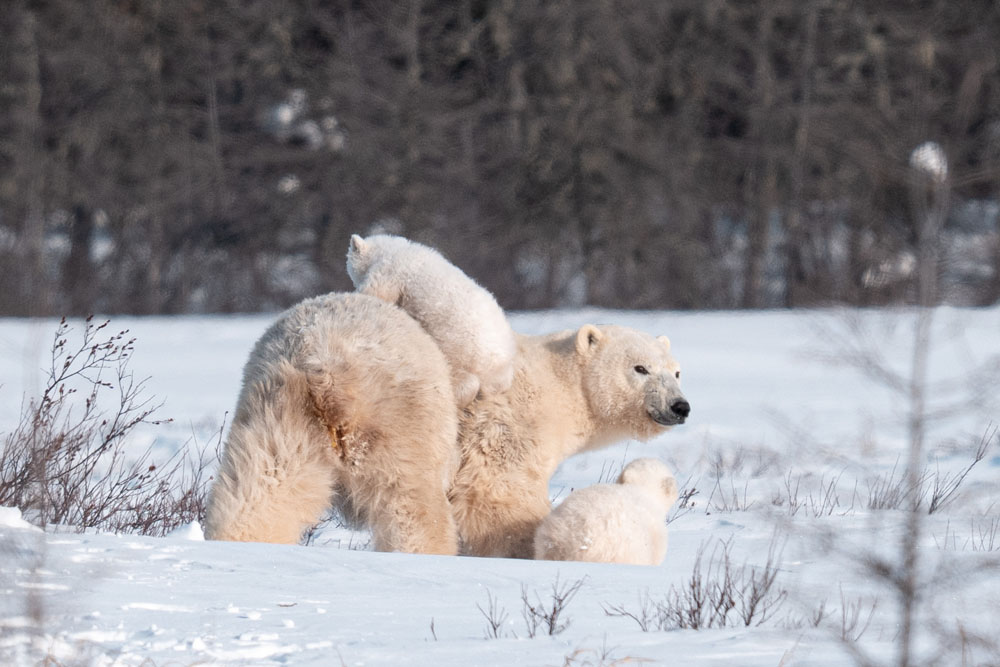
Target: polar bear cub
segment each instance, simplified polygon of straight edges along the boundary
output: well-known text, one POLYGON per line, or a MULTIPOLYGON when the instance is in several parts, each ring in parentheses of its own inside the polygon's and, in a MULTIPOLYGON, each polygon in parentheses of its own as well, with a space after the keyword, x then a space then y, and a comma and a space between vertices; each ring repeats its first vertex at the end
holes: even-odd
POLYGON ((439 345, 450 365, 455 396, 459 407, 464 407, 473 401, 481 390, 484 395, 506 391, 512 385, 517 341, 502 310, 491 294, 433 249, 401 237, 389 235, 375 235, 364 238, 353 234, 347 257, 347 272, 358 291, 397 305, 418 321, 439 345))
POLYGON ((536 559, 618 563, 641 565, 660 565, 667 551, 666 514, 678 498, 677 483, 669 468, 657 459, 641 458, 633 461, 624 468, 616 484, 599 484, 578 490, 569 495, 539 526, 536 532, 534 546, 536 559))

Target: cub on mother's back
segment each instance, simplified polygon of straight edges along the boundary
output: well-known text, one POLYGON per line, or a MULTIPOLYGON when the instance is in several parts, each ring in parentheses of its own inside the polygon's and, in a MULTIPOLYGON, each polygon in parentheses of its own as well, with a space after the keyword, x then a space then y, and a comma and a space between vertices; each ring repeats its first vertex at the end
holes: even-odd
POLYGON ((489 394, 507 391, 513 380, 513 362, 516 351, 515 337, 502 310, 491 294, 433 249, 397 236, 375 235, 364 238, 353 234, 347 257, 347 271, 357 291, 397 305, 418 321, 439 345, 451 368, 453 387, 459 408, 468 405, 480 393, 489 394))

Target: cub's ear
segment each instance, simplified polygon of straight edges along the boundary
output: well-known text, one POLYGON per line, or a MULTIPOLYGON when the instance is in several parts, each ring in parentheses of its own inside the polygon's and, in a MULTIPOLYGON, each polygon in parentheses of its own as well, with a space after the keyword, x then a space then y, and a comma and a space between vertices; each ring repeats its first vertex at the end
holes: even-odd
POLYGON ((671 343, 668 337, 664 335, 658 336, 657 340, 663 344, 669 353, 671 347, 671 343))
POLYGON ((632 477, 635 477, 631 473, 627 466, 619 475, 615 483, 619 485, 623 485, 633 483, 632 477))
POLYGON ((602 339, 605 335, 595 325, 587 324, 580 328, 576 336, 576 348, 578 353, 582 355, 588 354, 602 339))
POLYGON ((362 254, 367 248, 367 244, 363 238, 356 234, 352 234, 350 241, 350 250, 357 254, 362 254))
POLYGON ((668 506, 672 506, 677 500, 679 496, 677 483, 675 478, 672 475, 665 478, 662 483, 662 490, 668 502, 668 506))

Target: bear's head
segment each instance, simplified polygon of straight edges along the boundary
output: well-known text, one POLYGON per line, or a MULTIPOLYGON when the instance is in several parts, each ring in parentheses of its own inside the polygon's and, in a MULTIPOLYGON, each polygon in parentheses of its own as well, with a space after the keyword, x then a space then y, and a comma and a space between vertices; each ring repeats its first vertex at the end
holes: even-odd
POLYGON ((613 438, 629 437, 645 440, 664 432, 675 425, 684 423, 690 412, 690 406, 680 389, 680 366, 670 353, 670 341, 666 336, 654 337, 632 329, 610 325, 585 325, 576 333, 576 352, 582 367, 582 385, 591 411, 604 433, 613 438))
POLYGON ((617 484, 637 486, 648 490, 662 507, 664 511, 668 510, 676 501, 678 497, 678 487, 674 476, 669 467, 657 459, 651 458, 640 458, 632 461, 624 468, 617 480, 617 484))

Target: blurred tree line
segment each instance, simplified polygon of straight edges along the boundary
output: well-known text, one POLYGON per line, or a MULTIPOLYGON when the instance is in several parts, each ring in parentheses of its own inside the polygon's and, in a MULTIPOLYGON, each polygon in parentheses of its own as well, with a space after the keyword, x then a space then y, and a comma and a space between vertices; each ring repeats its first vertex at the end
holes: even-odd
POLYGON ((436 246, 512 309, 594 304, 626 308, 721 308, 913 302, 918 222, 930 188, 944 212, 935 267, 954 302, 984 304, 1000 300, 1000 2, 980 0, 739 0, 300 0, 4 0, 0 26, 0 314, 22 315, 100 312, 169 313, 275 309, 321 291, 350 289, 343 263, 349 234, 388 230, 436 246), (947 161, 930 170, 913 167, 914 149, 930 141, 947 161))

